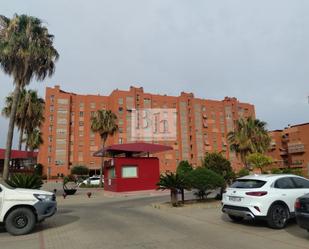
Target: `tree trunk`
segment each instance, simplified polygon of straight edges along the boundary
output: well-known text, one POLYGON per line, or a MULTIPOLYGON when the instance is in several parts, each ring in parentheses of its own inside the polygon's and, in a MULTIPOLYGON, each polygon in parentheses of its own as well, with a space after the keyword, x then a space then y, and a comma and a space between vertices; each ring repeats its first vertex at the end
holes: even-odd
POLYGON ((102 188, 103 186, 102 182, 103 178, 104 161, 104 154, 105 142, 103 139, 102 146, 102 152, 103 150, 101 162, 100 173, 100 178, 99 187, 102 188))
POLYGON ((178 205, 177 190, 178 189, 171 189, 171 203, 173 207, 176 207, 178 205))
POLYGON ((21 89, 19 85, 17 84, 16 83, 13 95, 13 100, 12 107, 10 115, 9 124, 7 135, 6 147, 4 164, 3 173, 2 177, 3 177, 4 180, 7 180, 9 175, 9 169, 10 159, 14 132, 15 116, 16 118, 17 105, 19 100, 21 89))
POLYGON ((24 129, 25 128, 21 127, 19 137, 19 142, 18 149, 21 150, 22 148, 23 139, 24 129))
POLYGON ((181 196, 183 205, 185 201, 184 194, 184 189, 182 187, 181 192, 181 196))

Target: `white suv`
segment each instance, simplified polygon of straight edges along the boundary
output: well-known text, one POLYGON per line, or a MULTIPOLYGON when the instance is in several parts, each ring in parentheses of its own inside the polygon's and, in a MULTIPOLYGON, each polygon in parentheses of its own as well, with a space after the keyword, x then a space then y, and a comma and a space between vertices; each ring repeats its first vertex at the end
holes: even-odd
POLYGON ((30 233, 34 228, 36 223, 42 221, 46 218, 54 215, 57 209, 57 206, 55 194, 45 191, 33 189, 23 189, 13 188, 9 186, 5 183, 0 183, 0 223, 3 223, 5 227, 8 232, 14 235, 20 235, 30 233))
POLYGON ((288 219, 294 216, 294 205, 297 198, 309 192, 309 180, 299 176, 293 175, 281 175, 251 175, 239 178, 227 189, 223 196, 222 203, 222 211, 227 214, 234 221, 240 221, 244 219, 257 219, 259 218, 267 220, 268 224, 271 228, 280 229, 285 227, 288 219))

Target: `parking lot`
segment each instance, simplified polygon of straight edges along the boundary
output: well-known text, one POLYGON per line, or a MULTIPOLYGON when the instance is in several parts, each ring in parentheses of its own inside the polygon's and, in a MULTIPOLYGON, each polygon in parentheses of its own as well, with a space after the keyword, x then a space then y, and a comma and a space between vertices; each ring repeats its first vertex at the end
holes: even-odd
POLYGON ((19 248, 28 249, 75 248, 73 249, 86 248, 148 248, 152 249, 157 248, 196 248, 227 249, 234 248, 259 249, 263 248, 282 249, 308 248, 309 234, 292 222, 283 230, 274 230, 267 228, 263 222, 256 223, 248 222, 237 224, 230 221, 226 216, 221 213, 220 208, 215 206, 203 207, 195 206, 180 208, 154 208, 152 203, 161 203, 169 199, 168 195, 153 196, 109 197, 103 196, 102 192, 95 192, 89 200, 84 193, 65 199, 59 197, 59 210, 55 216, 38 225, 34 233, 24 236, 14 237, 5 232, 4 229, 0 230, 0 249, 14 249, 19 248))

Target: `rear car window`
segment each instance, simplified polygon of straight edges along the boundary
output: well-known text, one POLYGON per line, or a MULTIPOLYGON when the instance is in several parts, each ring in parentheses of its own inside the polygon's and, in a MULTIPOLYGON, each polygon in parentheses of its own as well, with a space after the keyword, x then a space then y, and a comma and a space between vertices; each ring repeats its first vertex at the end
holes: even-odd
POLYGON ((265 181, 260 180, 244 179, 238 179, 229 187, 234 188, 260 188, 267 182, 265 181))

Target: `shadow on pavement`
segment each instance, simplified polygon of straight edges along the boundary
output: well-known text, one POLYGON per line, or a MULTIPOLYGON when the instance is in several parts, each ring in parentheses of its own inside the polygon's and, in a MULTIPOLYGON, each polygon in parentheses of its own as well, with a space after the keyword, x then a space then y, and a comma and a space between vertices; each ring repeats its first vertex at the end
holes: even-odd
POLYGON ((66 215, 72 211, 68 209, 62 209, 64 210, 59 210, 56 215, 50 218, 49 218, 42 222, 37 225, 34 231, 34 232, 38 232, 43 231, 49 229, 57 228, 68 225, 77 221, 81 218, 80 217, 72 215, 66 215))
MULTIPOLYGON (((305 230, 299 227, 297 224, 295 219, 290 219, 287 225, 282 231, 284 231, 296 237, 303 239, 309 240, 309 233, 305 230)), ((234 222, 228 218, 228 216, 223 214, 222 216, 222 220, 225 222, 229 222, 232 223, 245 227, 254 227, 263 228, 271 230, 274 230, 270 228, 269 229, 267 222, 264 220, 245 220, 241 222, 234 222)))

